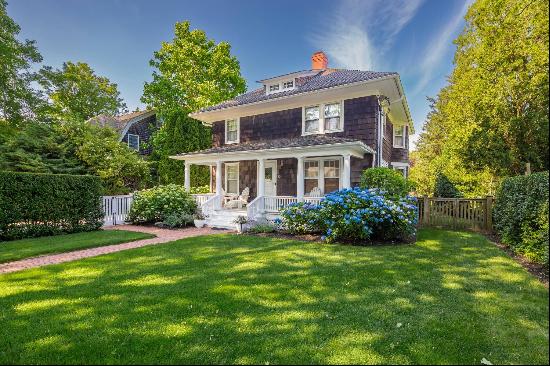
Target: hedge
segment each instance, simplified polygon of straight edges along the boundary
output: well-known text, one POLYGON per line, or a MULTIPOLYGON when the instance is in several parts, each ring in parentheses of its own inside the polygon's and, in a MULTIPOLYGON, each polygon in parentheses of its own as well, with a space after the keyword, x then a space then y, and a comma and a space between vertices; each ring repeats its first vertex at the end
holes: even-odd
POLYGON ((95 230, 101 228, 103 215, 101 205, 102 184, 99 177, 56 174, 43 174, 8 172, 0 172, 0 240, 8 240, 24 238, 95 230))
POLYGON ((515 252, 523 255, 531 260, 548 266, 548 251, 549 247, 548 230, 549 179, 549 172, 542 172, 524 176, 505 178, 498 189, 493 213, 495 230, 501 235, 503 243, 511 247, 515 252))

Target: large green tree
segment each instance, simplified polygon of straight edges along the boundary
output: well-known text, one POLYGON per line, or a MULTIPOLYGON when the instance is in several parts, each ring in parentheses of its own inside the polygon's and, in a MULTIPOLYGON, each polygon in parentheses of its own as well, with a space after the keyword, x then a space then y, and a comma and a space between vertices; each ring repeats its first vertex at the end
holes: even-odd
POLYGON ((57 120, 83 121, 100 114, 117 115, 128 110, 120 95, 117 85, 105 77, 96 75, 94 71, 87 63, 77 62, 65 62, 61 69, 54 69, 48 65, 40 70, 40 77, 39 81, 46 93, 50 102, 50 115, 57 120))
POLYGON ((465 28, 456 41, 457 49, 454 60, 455 67, 449 78, 449 83, 432 102, 432 110, 428 117, 418 143, 414 166, 410 176, 417 181, 420 193, 431 193, 437 172, 442 172, 467 196, 493 193, 496 182, 503 176, 521 174, 529 162, 534 171, 547 170, 549 166, 548 71, 549 33, 548 2, 540 0, 527 1, 517 0, 477 0, 467 11, 465 28))
MULTIPOLYGON (((175 24, 175 34, 172 42, 163 42, 160 49, 155 52, 150 64, 154 68, 152 81, 145 84, 142 101, 155 110, 165 122, 153 139, 154 159, 157 163, 157 171, 160 182, 165 183, 173 182, 182 184, 183 180, 183 162, 169 159, 170 155, 211 147, 211 131, 195 120, 188 117, 189 113, 231 98, 246 91, 246 84, 241 75, 239 62, 231 53, 231 46, 226 42, 217 43, 208 38, 203 30, 190 30, 190 23, 186 21, 175 24)), ((194 169, 191 176, 193 185, 207 184, 207 173, 202 169, 194 169)))
POLYGON ((26 120, 33 118, 35 114, 43 104, 40 93, 32 88, 31 84, 36 76, 31 67, 33 63, 41 62, 42 58, 37 49, 34 41, 26 40, 22 42, 17 39, 20 29, 19 25, 14 22, 7 14, 6 8, 8 3, 4 0, 0 0, 0 120, 4 120, 15 126, 26 120))

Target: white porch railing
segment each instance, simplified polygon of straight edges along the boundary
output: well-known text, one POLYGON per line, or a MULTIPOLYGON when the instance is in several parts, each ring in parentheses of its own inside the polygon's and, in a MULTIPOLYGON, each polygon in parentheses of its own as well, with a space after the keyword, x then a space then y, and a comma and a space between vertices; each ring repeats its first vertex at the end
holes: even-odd
MULTIPOLYGON (((289 196, 261 196, 257 197, 247 205, 247 214, 250 219, 256 219, 265 213, 270 214, 278 214, 280 210, 292 203, 295 203, 299 201, 297 197, 289 196)), ((304 197, 304 201, 318 204, 324 197, 304 197)))
POLYGON ((104 226, 113 225, 124 224, 131 207, 133 200, 133 195, 119 195, 115 196, 102 196, 102 205, 104 216, 104 226))
POLYGON ((192 194, 192 195, 196 202, 199 207, 203 205, 209 199, 215 195, 214 193, 208 193, 206 194, 192 194))
POLYGON ((211 195, 205 202, 200 205, 202 213, 207 216, 209 216, 217 209, 221 208, 222 197, 224 197, 221 195, 211 195))

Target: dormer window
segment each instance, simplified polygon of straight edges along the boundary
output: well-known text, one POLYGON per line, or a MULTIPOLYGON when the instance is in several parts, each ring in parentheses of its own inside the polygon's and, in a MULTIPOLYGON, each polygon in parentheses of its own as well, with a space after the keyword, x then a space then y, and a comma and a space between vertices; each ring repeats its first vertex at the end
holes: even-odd
POLYGON ((288 81, 287 81, 283 83, 283 89, 292 89, 294 86, 294 81, 292 80, 288 81))
POLYGON ((272 93, 279 91, 279 84, 274 84, 269 86, 269 92, 272 93))
POLYGON ((267 94, 279 93, 280 92, 294 89, 295 87, 295 83, 294 79, 289 79, 291 80, 285 80, 275 83, 271 84, 267 84, 267 94))
POLYGON ((239 119, 233 119, 229 120, 226 120, 225 125, 225 143, 227 144, 238 143, 239 141, 240 134, 239 133, 239 119))

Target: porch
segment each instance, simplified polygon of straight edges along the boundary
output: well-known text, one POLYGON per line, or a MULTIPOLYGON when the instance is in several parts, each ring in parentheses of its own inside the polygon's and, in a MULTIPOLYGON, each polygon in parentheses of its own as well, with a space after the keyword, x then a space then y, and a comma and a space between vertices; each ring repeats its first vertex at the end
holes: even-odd
POLYGON ((374 150, 360 141, 343 138, 327 137, 303 137, 299 139, 272 140, 266 143, 253 143, 232 145, 171 157, 180 160, 184 160, 185 166, 184 186, 190 188, 190 172, 192 164, 209 166, 211 177, 211 193, 194 195, 204 214, 210 216, 218 216, 224 212, 228 216, 234 216, 235 210, 240 210, 241 214, 253 220, 277 215, 281 209, 295 202, 319 202, 324 194, 336 190, 350 187, 358 183, 361 171, 366 168, 371 167, 374 160, 374 150), (243 191, 248 194, 243 198, 243 191))

